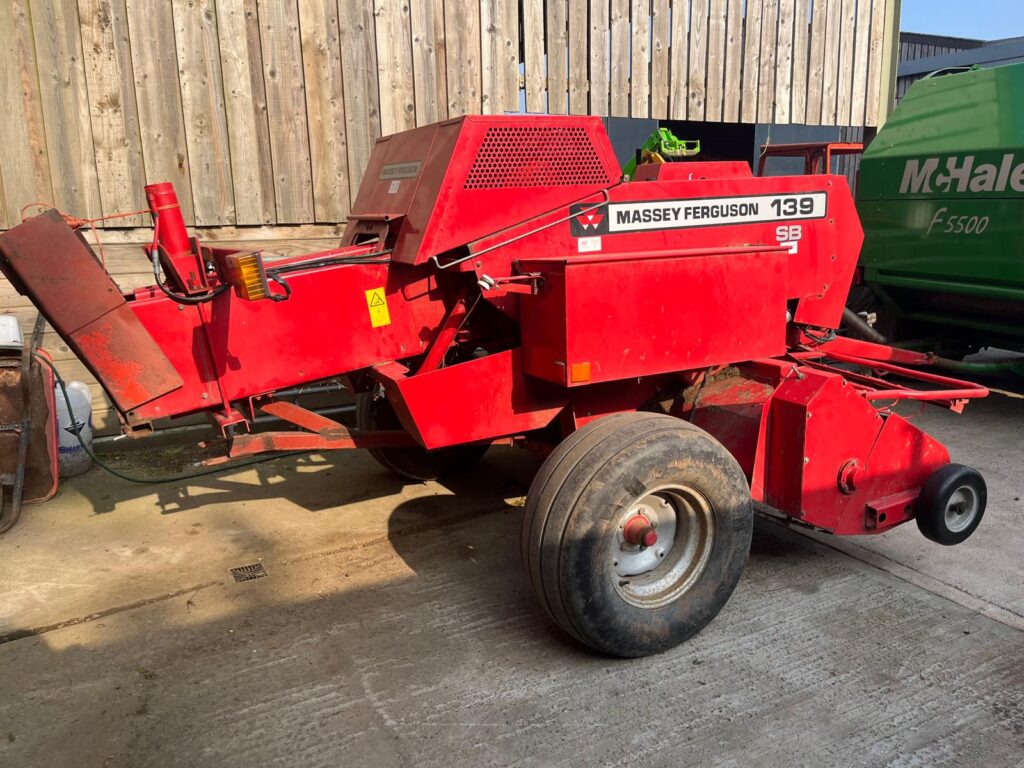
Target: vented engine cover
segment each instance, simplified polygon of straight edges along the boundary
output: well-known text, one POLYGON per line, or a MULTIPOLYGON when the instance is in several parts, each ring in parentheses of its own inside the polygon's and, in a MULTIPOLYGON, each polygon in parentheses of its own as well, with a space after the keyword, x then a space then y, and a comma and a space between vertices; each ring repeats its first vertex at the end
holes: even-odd
POLYGON ((568 204, 616 183, 622 175, 599 117, 548 117, 468 116, 378 139, 354 204, 343 242, 354 243, 362 223, 398 220, 398 236, 393 260, 416 265, 517 223, 568 204))

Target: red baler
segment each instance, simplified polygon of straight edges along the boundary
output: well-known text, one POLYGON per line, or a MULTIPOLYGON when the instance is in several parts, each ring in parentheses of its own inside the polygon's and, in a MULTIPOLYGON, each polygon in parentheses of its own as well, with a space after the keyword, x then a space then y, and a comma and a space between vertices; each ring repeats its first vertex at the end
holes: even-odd
POLYGON ((924 534, 946 545, 964 540, 982 519, 985 483, 975 470, 950 463, 946 448, 890 409, 900 399, 924 400, 958 410, 984 388, 906 367, 928 364, 928 356, 836 336, 863 237, 846 180, 832 175, 756 179, 742 163, 679 163, 643 167, 636 181, 623 180, 599 118, 464 117, 378 140, 339 247, 310 255, 264 262, 262 254, 205 246, 187 233, 170 184, 146 188, 156 226, 150 256, 157 284, 123 295, 83 240, 55 210, 42 213, 0 236, 0 269, 35 304, 107 390, 129 433, 164 418, 206 411, 227 436, 230 458, 267 451, 368 448, 383 465, 407 478, 422 479, 469 469, 494 442, 523 444, 548 455, 527 495, 522 552, 536 593, 551 617, 578 640, 611 654, 637 656, 672 647, 705 626, 729 598, 748 555, 754 500, 808 526, 838 534, 876 534, 915 518, 924 534), (358 399, 355 430, 275 397, 276 391, 343 374, 358 399), (249 432, 260 410, 300 426, 298 431, 249 432), (920 380, 923 390, 896 382, 920 380))

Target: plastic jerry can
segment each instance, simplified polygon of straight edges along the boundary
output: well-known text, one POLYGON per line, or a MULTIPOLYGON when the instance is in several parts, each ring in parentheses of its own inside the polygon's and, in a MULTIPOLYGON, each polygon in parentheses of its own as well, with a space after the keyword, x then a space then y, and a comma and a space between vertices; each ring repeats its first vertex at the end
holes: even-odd
POLYGON ((82 440, 91 450, 93 438, 93 428, 91 420, 91 395, 87 384, 77 381, 66 382, 68 400, 71 402, 72 413, 68 414, 68 407, 58 382, 55 388, 55 395, 59 441, 59 473, 61 477, 71 477, 87 471, 91 466, 92 460, 83 448, 75 432, 76 428, 80 429, 82 440))

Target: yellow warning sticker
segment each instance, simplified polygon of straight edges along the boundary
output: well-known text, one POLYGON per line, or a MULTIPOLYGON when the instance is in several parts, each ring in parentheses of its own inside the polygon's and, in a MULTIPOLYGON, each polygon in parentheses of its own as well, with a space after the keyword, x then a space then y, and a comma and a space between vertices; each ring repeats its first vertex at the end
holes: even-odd
POLYGON ((387 304, 384 288, 381 287, 365 291, 366 298, 371 325, 374 328, 388 325, 391 323, 389 311, 387 304))

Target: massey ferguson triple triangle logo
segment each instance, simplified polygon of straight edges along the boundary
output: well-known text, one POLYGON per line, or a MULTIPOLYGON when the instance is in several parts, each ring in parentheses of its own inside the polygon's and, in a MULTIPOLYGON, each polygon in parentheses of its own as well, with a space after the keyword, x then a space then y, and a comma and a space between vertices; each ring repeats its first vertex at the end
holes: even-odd
POLYGON ((607 208, 604 204, 598 207, 592 204, 577 204, 570 207, 571 218, 570 223, 571 235, 575 237, 583 237, 604 234, 608 234, 607 215, 607 208))
POLYGON ((604 214, 597 212, 584 212, 575 217, 584 230, 593 229, 595 232, 604 218, 604 214))

